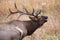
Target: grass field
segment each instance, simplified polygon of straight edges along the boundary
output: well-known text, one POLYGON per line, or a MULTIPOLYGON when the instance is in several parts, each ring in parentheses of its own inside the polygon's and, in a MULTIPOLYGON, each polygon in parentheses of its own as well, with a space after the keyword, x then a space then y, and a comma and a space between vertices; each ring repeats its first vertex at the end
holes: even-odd
MULTIPOLYGON (((16 8, 15 10, 14 5, 15 1, 19 10, 23 11, 22 4, 26 7, 29 12, 32 12, 32 8, 34 8, 36 12, 38 9, 42 9, 42 11, 41 15, 45 15, 48 16, 48 20, 47 23, 45 23, 42 27, 38 29, 30 36, 25 37, 23 40, 60 40, 60 0, 0 0, 0 22, 7 22, 11 20, 16 20, 19 15, 20 14, 16 14, 9 16, 11 17, 6 18, 9 14, 9 7, 12 11, 16 11, 16 8)), ((23 16, 19 19, 20 21, 22 17, 24 19, 22 20, 26 20, 24 18, 28 19, 28 17, 27 16, 23 16)))

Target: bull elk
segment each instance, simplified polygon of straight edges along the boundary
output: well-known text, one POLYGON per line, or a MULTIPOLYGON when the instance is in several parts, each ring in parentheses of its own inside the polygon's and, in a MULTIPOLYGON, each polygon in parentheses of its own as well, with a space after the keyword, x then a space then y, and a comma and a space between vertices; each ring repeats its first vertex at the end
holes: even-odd
POLYGON ((25 7, 23 7, 26 12, 19 11, 16 5, 16 3, 14 4, 15 6, 16 10, 17 11, 13 12, 9 9, 10 13, 9 17, 11 14, 20 13, 22 15, 28 15, 31 20, 27 21, 14 20, 9 22, 4 23, 0 23, 0 40, 21 40, 26 36, 33 34, 33 33, 36 29, 40 27, 46 22, 47 22, 47 18, 49 17, 45 16, 38 16, 41 12, 40 8, 35 14, 34 12, 34 8, 32 13, 29 13, 25 7))

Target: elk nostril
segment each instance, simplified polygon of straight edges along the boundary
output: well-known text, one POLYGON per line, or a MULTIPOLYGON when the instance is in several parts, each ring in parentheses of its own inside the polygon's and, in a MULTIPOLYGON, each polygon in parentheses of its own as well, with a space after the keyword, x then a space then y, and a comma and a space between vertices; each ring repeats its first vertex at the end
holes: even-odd
POLYGON ((46 17, 45 15, 45 19, 48 19, 47 15, 46 17))

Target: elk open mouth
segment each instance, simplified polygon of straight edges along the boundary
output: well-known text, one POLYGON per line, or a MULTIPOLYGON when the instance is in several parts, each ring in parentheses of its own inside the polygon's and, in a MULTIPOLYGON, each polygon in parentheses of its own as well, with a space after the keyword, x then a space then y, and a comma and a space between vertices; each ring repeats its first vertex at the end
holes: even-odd
POLYGON ((48 17, 46 15, 45 20, 46 23, 48 18, 48 17))

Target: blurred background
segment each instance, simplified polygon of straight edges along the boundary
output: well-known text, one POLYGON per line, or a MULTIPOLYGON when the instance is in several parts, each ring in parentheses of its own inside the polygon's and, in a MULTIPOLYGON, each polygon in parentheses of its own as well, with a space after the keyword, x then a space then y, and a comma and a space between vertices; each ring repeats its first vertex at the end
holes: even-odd
POLYGON ((48 16, 48 21, 40 28, 39 28, 30 36, 25 37, 23 40, 60 40, 60 0, 0 0, 0 23, 3 22, 7 22, 13 20, 23 20, 21 21, 29 20, 28 16, 24 15, 25 16, 22 16, 18 19, 16 18, 20 15, 18 14, 14 14, 8 17, 8 18, 6 17, 10 14, 9 9, 9 7, 12 11, 16 11, 15 6, 14 8, 14 4, 15 2, 19 10, 23 11, 24 10, 22 5, 24 5, 29 12, 32 12, 32 7, 33 9, 34 7, 35 11, 39 9, 43 10, 41 11, 43 12, 39 15, 44 15, 48 16))

